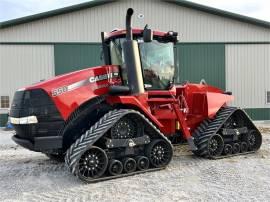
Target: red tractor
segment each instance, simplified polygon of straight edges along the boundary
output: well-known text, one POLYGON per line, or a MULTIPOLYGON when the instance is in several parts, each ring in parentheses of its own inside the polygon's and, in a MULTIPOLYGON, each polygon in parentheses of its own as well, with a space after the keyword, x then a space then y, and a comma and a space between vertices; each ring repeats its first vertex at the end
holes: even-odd
POLYGON ((254 152, 260 148, 262 141, 262 136, 244 111, 238 108, 226 106, 233 98, 231 94, 203 83, 199 84, 186 83, 178 86, 174 82, 174 78, 177 73, 174 56, 174 45, 177 41, 177 33, 172 31, 167 32, 153 31, 146 26, 144 29, 131 29, 131 23, 132 9, 128 9, 126 17, 126 30, 116 30, 109 33, 101 33, 105 65, 86 69, 70 73, 18 90, 15 94, 10 113, 10 118, 16 132, 12 139, 20 145, 31 150, 44 153, 52 158, 64 159, 70 171, 84 181, 92 182, 161 169, 166 167, 171 161, 173 154, 173 148, 171 142, 175 143, 188 142, 190 148, 195 155, 207 158, 219 158, 254 152))

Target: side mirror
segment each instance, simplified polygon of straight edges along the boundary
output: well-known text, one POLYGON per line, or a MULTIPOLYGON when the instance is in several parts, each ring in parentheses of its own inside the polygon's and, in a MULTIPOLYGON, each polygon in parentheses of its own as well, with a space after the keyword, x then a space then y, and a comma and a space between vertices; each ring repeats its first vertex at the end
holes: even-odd
POLYGON ((146 25, 143 32, 143 38, 144 42, 151 42, 153 39, 153 33, 151 29, 149 29, 147 25, 146 25))

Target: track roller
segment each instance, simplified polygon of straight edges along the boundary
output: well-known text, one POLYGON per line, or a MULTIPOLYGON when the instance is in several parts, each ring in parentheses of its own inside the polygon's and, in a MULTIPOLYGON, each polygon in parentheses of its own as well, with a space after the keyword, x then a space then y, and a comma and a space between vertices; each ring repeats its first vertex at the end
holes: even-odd
POLYGON ((233 143, 232 148, 233 146, 233 154, 235 154, 240 153, 241 149, 240 144, 238 143, 233 143))
POLYGON ((240 149, 241 147, 241 152, 244 153, 244 152, 248 152, 248 144, 245 142, 241 142, 240 149))
POLYGON ((130 173, 135 171, 136 169, 136 163, 135 159, 131 158, 125 158, 123 161, 123 168, 126 173, 130 173))
POLYGON ((233 146, 229 144, 225 144, 224 146, 223 153, 225 155, 231 155, 233 150, 232 147, 233 146))
POLYGON ((122 173, 123 169, 123 165, 121 161, 114 159, 112 161, 111 159, 108 169, 109 173, 114 176, 116 175, 120 175, 122 173))
POLYGON ((139 170, 145 170, 149 168, 149 159, 147 157, 143 156, 138 156, 137 158, 136 156, 137 168, 139 170))

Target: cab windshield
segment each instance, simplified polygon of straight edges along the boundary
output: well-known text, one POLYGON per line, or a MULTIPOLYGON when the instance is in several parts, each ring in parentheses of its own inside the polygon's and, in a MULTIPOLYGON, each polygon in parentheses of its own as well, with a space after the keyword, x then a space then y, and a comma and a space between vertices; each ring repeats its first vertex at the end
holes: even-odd
MULTIPOLYGON (((141 64, 143 72, 144 84, 145 88, 151 90, 160 90, 169 88, 173 80, 175 68, 174 65, 174 46, 172 42, 163 43, 156 40, 154 40, 151 42, 145 43, 142 39, 138 39, 139 48, 140 54, 141 64)), ((123 54, 122 45, 124 38, 121 38, 110 41, 111 64, 120 65, 123 71, 122 72, 124 83, 128 82, 127 81, 127 76, 126 76, 124 56, 123 54)))
POLYGON ((144 80, 145 88, 150 89, 168 89, 173 81, 174 73, 174 46, 172 42, 166 43, 162 43, 155 40, 149 43, 139 43, 139 47, 142 67, 144 75, 144 80))

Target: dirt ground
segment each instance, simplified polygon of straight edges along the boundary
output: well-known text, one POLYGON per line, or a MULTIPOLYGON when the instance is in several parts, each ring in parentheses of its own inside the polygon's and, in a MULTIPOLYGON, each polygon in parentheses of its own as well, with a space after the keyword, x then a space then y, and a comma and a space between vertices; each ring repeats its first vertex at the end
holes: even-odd
POLYGON ((195 157, 189 152, 186 146, 177 146, 175 149, 174 157, 167 169, 161 171, 143 174, 92 184, 85 184, 78 180, 67 171, 63 163, 58 163, 49 159, 42 154, 32 152, 15 145, 10 139, 12 134, 9 132, 0 131, 0 201, 75 201, 167 201, 269 201, 270 197, 270 128, 267 129, 263 128, 263 144, 261 150, 254 154, 218 160, 208 160, 195 157))

